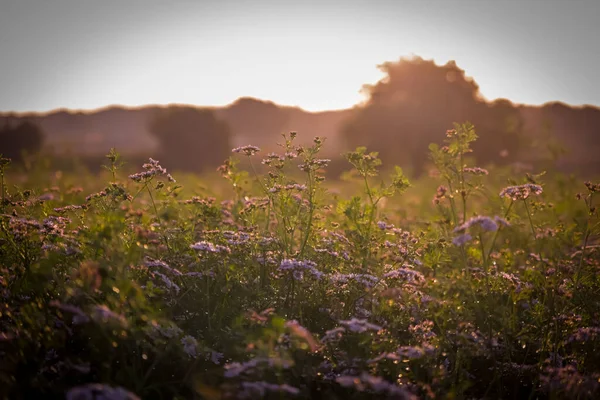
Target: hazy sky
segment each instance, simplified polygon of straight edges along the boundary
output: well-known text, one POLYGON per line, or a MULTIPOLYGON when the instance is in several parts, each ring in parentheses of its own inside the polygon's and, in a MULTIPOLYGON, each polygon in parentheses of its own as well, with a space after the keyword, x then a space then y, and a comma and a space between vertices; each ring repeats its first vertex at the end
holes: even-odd
POLYGON ((0 0, 0 111, 45 111, 60 107, 87 109, 114 104, 132 105, 178 103, 205 105, 224 105, 241 96, 252 96, 313 110, 347 108, 363 99, 359 92, 363 83, 374 83, 382 76, 375 65, 414 53, 442 64, 452 59, 478 83, 484 96, 489 99, 504 97, 520 103, 539 104, 556 100, 574 104, 600 104, 600 0, 544 0, 384 1, 240 0, 198 1, 119 0, 0 0))

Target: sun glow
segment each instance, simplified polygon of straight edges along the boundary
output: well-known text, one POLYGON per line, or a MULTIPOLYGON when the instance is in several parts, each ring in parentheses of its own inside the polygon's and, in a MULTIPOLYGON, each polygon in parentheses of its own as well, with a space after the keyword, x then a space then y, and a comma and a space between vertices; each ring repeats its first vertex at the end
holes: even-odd
MULTIPOLYGON (((539 9, 524 6, 517 10, 508 6, 494 10, 495 20, 490 19, 490 5, 477 7, 471 2, 381 2, 351 1, 342 8, 338 4, 322 2, 295 3, 260 1, 249 3, 224 0, 222 4, 199 2, 148 2, 142 7, 131 2, 105 4, 88 2, 66 5, 36 4, 36 14, 20 8, 20 3, 5 7, 0 15, 0 36, 15 39, 2 45, 0 110, 41 111, 57 108, 89 109, 113 104, 132 105, 182 103, 201 105, 225 105, 242 96, 262 98, 286 105, 296 105, 312 111, 350 107, 364 99, 360 92, 364 84, 374 83, 382 77, 378 64, 412 54, 444 64, 451 59, 479 84, 483 96, 489 99, 503 97, 519 102, 538 104, 552 100, 593 104, 597 91, 584 92, 586 76, 591 76, 593 62, 581 63, 587 70, 577 74, 557 62, 556 53, 565 58, 574 57, 575 46, 557 33, 558 11, 544 19, 533 33, 523 31, 526 19, 538 18, 539 9)), ((581 14, 581 27, 589 16, 581 14)))

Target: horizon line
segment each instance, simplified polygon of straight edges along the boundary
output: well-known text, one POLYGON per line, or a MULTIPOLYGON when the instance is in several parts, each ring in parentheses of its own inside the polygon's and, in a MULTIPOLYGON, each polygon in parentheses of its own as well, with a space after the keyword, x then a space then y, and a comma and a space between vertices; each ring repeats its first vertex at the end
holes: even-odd
MULTIPOLYGON (((94 108, 78 108, 60 107, 44 111, 0 111, 0 117, 43 117, 63 112, 71 114, 93 114, 101 112, 119 109, 129 111, 137 111, 152 108, 186 107, 204 109, 219 109, 228 108, 234 105, 241 100, 252 100, 263 103, 271 104, 280 108, 295 109, 310 114, 319 114, 331 112, 338 112, 349 111, 364 106, 369 101, 359 102, 350 107, 344 108, 335 108, 320 110, 309 110, 299 105, 284 104, 278 103, 273 100, 260 98, 252 96, 241 96, 224 105, 206 105, 174 102, 166 103, 150 103, 138 105, 130 105, 114 103, 94 108)), ((586 103, 580 104, 572 104, 559 100, 552 100, 539 104, 519 103, 506 98, 488 99, 481 96, 482 101, 491 104, 498 101, 507 101, 516 107, 530 107, 541 108, 552 105, 560 105, 575 109, 583 109, 590 108, 600 110, 600 105, 590 104, 586 103)))

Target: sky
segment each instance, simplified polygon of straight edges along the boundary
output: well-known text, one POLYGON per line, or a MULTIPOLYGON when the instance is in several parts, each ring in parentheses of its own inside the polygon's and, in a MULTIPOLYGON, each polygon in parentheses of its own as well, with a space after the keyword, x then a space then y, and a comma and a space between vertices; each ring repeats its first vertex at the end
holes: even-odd
POLYGON ((226 105, 243 96, 251 96, 314 111, 349 108, 365 99, 360 91, 363 84, 374 83, 383 77, 376 65, 415 54, 443 65, 451 59, 479 84, 482 95, 487 99, 506 98, 518 103, 532 104, 559 101, 574 105, 588 104, 600 106, 600 26, 596 20, 600 14, 600 0, 437 0, 347 0, 343 1, 231 0, 0 0, 0 111, 43 112, 58 108, 91 109, 115 104, 129 106, 176 103, 200 105, 226 105))

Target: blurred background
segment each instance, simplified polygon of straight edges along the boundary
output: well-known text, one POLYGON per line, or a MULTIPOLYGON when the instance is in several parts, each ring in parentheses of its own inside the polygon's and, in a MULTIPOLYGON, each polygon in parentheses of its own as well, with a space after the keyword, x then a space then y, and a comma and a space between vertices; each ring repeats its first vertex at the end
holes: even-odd
POLYGON ((265 152, 276 151, 283 132, 297 131, 300 143, 309 143, 315 135, 327 138, 323 154, 332 159, 331 176, 336 177, 345 168, 339 155, 360 145, 379 152, 385 166, 400 165, 413 177, 428 173, 427 149, 430 142, 440 143, 454 122, 473 122, 479 135, 474 154, 481 166, 516 164, 525 169, 555 167, 562 171, 592 176, 600 172, 600 86, 595 66, 600 61, 595 40, 600 34, 593 17, 600 14, 600 3, 591 1, 554 2, 526 1, 406 1, 290 2, 226 0, 221 2, 155 1, 100 2, 11 0, 0 3, 0 90, 0 153, 22 163, 32 154, 43 153, 65 169, 74 157, 93 169, 113 146, 133 164, 152 155, 168 169, 195 172, 214 171, 231 153, 231 148, 252 143, 265 152))

